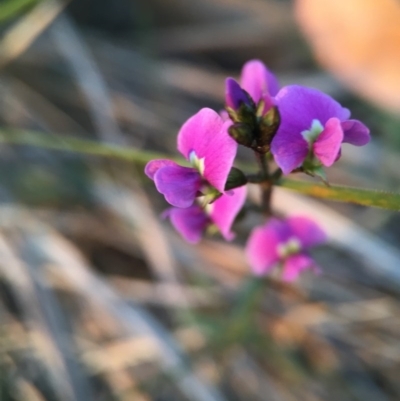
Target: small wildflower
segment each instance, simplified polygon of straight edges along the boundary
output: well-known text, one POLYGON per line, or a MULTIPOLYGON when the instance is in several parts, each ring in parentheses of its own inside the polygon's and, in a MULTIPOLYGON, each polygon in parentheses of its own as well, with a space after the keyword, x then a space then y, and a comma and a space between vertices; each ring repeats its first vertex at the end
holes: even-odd
POLYGON ((305 217, 295 216, 282 221, 272 217, 264 226, 255 228, 250 235, 246 248, 246 252, 247 258, 254 274, 259 275, 263 275, 269 272, 277 265, 281 265, 283 269, 282 274, 282 279, 289 282, 295 280, 303 270, 309 269, 319 273, 319 269, 308 253, 309 248, 322 243, 326 241, 326 235, 316 223, 305 217))
POLYGON ((369 129, 360 121, 350 119, 350 111, 342 106, 331 97, 315 89, 295 85, 291 85, 281 89, 275 98, 275 101, 279 111, 281 120, 278 130, 271 143, 271 151, 277 164, 282 170, 284 174, 288 174, 298 167, 303 167, 306 172, 312 173, 323 166, 330 167, 340 156, 342 142, 360 146, 367 144, 370 140, 369 129))
POLYGON ((148 177, 154 180, 157 190, 164 195, 166 200, 174 207, 185 208, 192 206, 196 197, 206 195, 209 202, 216 199, 223 191, 237 151, 237 144, 227 133, 231 121, 224 121, 217 113, 210 109, 204 108, 187 120, 178 133, 178 149, 190 163, 192 167, 183 167, 172 161, 163 159, 150 161, 145 168, 145 172, 148 177))
POLYGON ((203 207, 197 204, 184 209, 180 208, 171 208, 165 211, 163 216, 170 218, 172 224, 187 242, 192 243, 196 243, 200 241, 205 232, 218 230, 227 241, 231 240, 235 237, 231 231, 231 227, 237 215, 243 206, 246 196, 246 187, 242 186, 224 194, 212 203, 203 207))

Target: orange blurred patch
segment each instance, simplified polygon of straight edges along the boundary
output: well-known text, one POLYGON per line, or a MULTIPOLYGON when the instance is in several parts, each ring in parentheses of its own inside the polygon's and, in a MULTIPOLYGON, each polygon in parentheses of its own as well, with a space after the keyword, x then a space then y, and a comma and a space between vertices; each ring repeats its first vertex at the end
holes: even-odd
POLYGON ((296 0, 296 16, 301 28, 311 45, 317 58, 321 64, 333 73, 353 90, 380 106, 395 112, 400 112, 400 2, 396 0, 348 0, 344 1, 330 0, 296 0))

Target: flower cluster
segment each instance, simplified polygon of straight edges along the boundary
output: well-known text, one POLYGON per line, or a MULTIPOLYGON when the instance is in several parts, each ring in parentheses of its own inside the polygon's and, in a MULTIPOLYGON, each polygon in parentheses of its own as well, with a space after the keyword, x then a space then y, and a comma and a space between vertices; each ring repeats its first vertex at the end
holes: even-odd
POLYGON ((174 227, 188 242, 195 243, 199 241, 205 231, 216 227, 227 240, 231 240, 234 236, 230 230, 236 216, 243 206, 246 196, 246 188, 242 187, 232 190, 225 190, 229 174, 232 168, 237 149, 237 144, 227 133, 231 121, 225 121, 213 110, 204 108, 188 120, 179 131, 177 145, 178 149, 191 165, 191 167, 184 167, 170 160, 153 160, 146 165, 145 174, 154 181, 157 189, 173 207, 164 212, 164 217, 169 217, 174 227))
MULTIPOLYGON (((342 142, 360 146, 367 144, 370 140, 369 129, 358 120, 350 119, 350 112, 331 97, 316 89, 295 85, 280 87, 277 79, 260 60, 251 60, 244 65, 239 83, 232 78, 227 78, 225 90, 226 111, 219 114, 208 108, 202 109, 185 123, 178 133, 177 148, 189 164, 183 167, 171 160, 153 160, 146 165, 145 172, 172 207, 166 210, 162 216, 170 219, 172 224, 185 240, 192 243, 199 242, 204 234, 219 232, 227 240, 233 240, 232 225, 246 201, 246 182, 262 183, 263 191, 272 191, 272 186, 280 175, 301 172, 325 179, 324 167, 330 167, 340 158, 342 142), (245 174, 233 166, 235 160, 238 144, 252 149, 261 163, 260 172, 254 176, 245 174), (278 170, 269 175, 268 157, 278 166, 278 170)), ((285 220, 272 217, 263 226, 255 228, 250 235, 246 248, 247 259, 255 275, 264 275, 276 266, 281 268, 282 280, 293 281, 303 270, 310 269, 318 273, 318 268, 308 253, 309 249, 326 241, 326 236, 316 223, 305 217, 292 216, 285 220)), ((270 205, 264 205, 266 211, 270 212, 270 205)))

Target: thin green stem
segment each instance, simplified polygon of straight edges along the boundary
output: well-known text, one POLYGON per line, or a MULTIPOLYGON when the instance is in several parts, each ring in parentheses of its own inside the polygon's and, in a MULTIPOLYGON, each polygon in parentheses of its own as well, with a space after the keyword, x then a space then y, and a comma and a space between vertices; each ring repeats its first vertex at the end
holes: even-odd
POLYGON ((259 173, 256 174, 247 174, 246 176, 248 184, 249 183, 259 184, 269 179, 265 177, 259 173))
POLYGON ((149 161, 155 159, 163 159, 167 157, 170 159, 177 160, 182 164, 187 164, 187 162, 178 158, 171 157, 163 154, 136 149, 132 147, 124 147, 116 145, 101 143, 96 141, 68 136, 45 134, 36 132, 15 130, 0 130, 0 143, 31 146, 54 150, 71 152, 89 155, 114 158, 131 162, 136 162, 140 164, 145 164, 149 161))
MULTIPOLYGON (((80 154, 119 159, 142 165, 154 159, 163 159, 168 158, 176 161, 184 166, 188 162, 182 158, 173 157, 161 153, 151 152, 135 148, 101 143, 92 140, 76 138, 68 136, 45 134, 31 131, 11 130, 2 129, 0 133, 0 143, 23 146, 33 146, 57 151, 72 152, 80 154)), ((350 202, 355 204, 398 211, 400 210, 400 193, 379 191, 369 189, 348 187, 333 185, 329 187, 316 183, 280 178, 281 172, 277 170, 269 177, 264 175, 265 166, 260 173, 248 176, 248 182, 257 183, 269 182, 270 186, 275 185, 291 189, 304 194, 319 198, 327 199, 344 202, 350 202)), ((240 163, 239 167, 244 170, 251 168, 248 164, 240 163)))
POLYGON ((272 185, 271 178, 269 174, 269 169, 267 155, 266 153, 262 153, 254 152, 257 161, 260 169, 260 176, 265 179, 259 183, 262 192, 261 199, 261 205, 265 215, 268 216, 272 215, 271 203, 272 189, 272 185))
POLYGON ((268 154, 264 153, 254 152, 260 171, 261 175, 266 178, 269 178, 269 169, 267 155, 268 154))

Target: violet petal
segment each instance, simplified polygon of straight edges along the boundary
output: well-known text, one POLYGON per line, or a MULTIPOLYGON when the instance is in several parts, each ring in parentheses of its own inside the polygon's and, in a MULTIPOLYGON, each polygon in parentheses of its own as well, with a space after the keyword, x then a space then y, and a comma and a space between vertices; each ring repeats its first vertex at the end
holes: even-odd
POLYGON ((309 144, 301 135, 294 135, 289 131, 284 131, 279 128, 280 135, 276 134, 271 143, 271 151, 277 164, 282 170, 283 174, 287 175, 288 174, 301 165, 307 156, 309 144))
POLYGON ((357 120, 349 120, 342 122, 342 128, 344 132, 344 137, 343 142, 351 144, 357 146, 362 146, 366 144, 370 141, 370 130, 361 122, 357 120))
POLYGON ((171 160, 165 159, 157 159, 151 161, 146 164, 144 172, 150 179, 154 180, 154 176, 157 171, 161 168, 167 166, 176 166, 177 164, 171 160))
POLYGON ((198 192, 200 189, 202 184, 200 175, 195 169, 176 165, 168 165, 157 170, 154 176, 154 180, 157 190, 165 196, 165 198, 171 205, 182 208, 186 208, 192 205, 198 192))
POLYGON ((231 78, 227 78, 225 82, 225 97, 226 105, 234 110, 238 110, 242 103, 249 105, 249 100, 243 90, 240 86, 235 80, 231 78))
POLYGON ((277 136, 283 134, 291 136, 300 135, 302 131, 309 130, 314 120, 318 120, 323 127, 330 118, 335 117, 342 121, 348 119, 350 115, 349 110, 343 107, 335 100, 326 94, 316 89, 295 85, 290 85, 281 89, 277 95, 275 100, 281 116, 281 124, 277 136))
POLYGON ((301 243, 303 249, 324 243, 327 239, 327 236, 317 223, 310 219, 306 217, 302 216, 292 216, 287 219, 287 224, 289 225, 290 229, 293 234, 301 243))
POLYGON ((178 232, 187 242, 192 243, 198 243, 201 239, 205 229, 209 223, 209 219, 201 208, 197 204, 192 206, 184 209, 178 208, 172 208, 164 212, 164 216, 169 217, 171 222, 174 227, 178 232))

